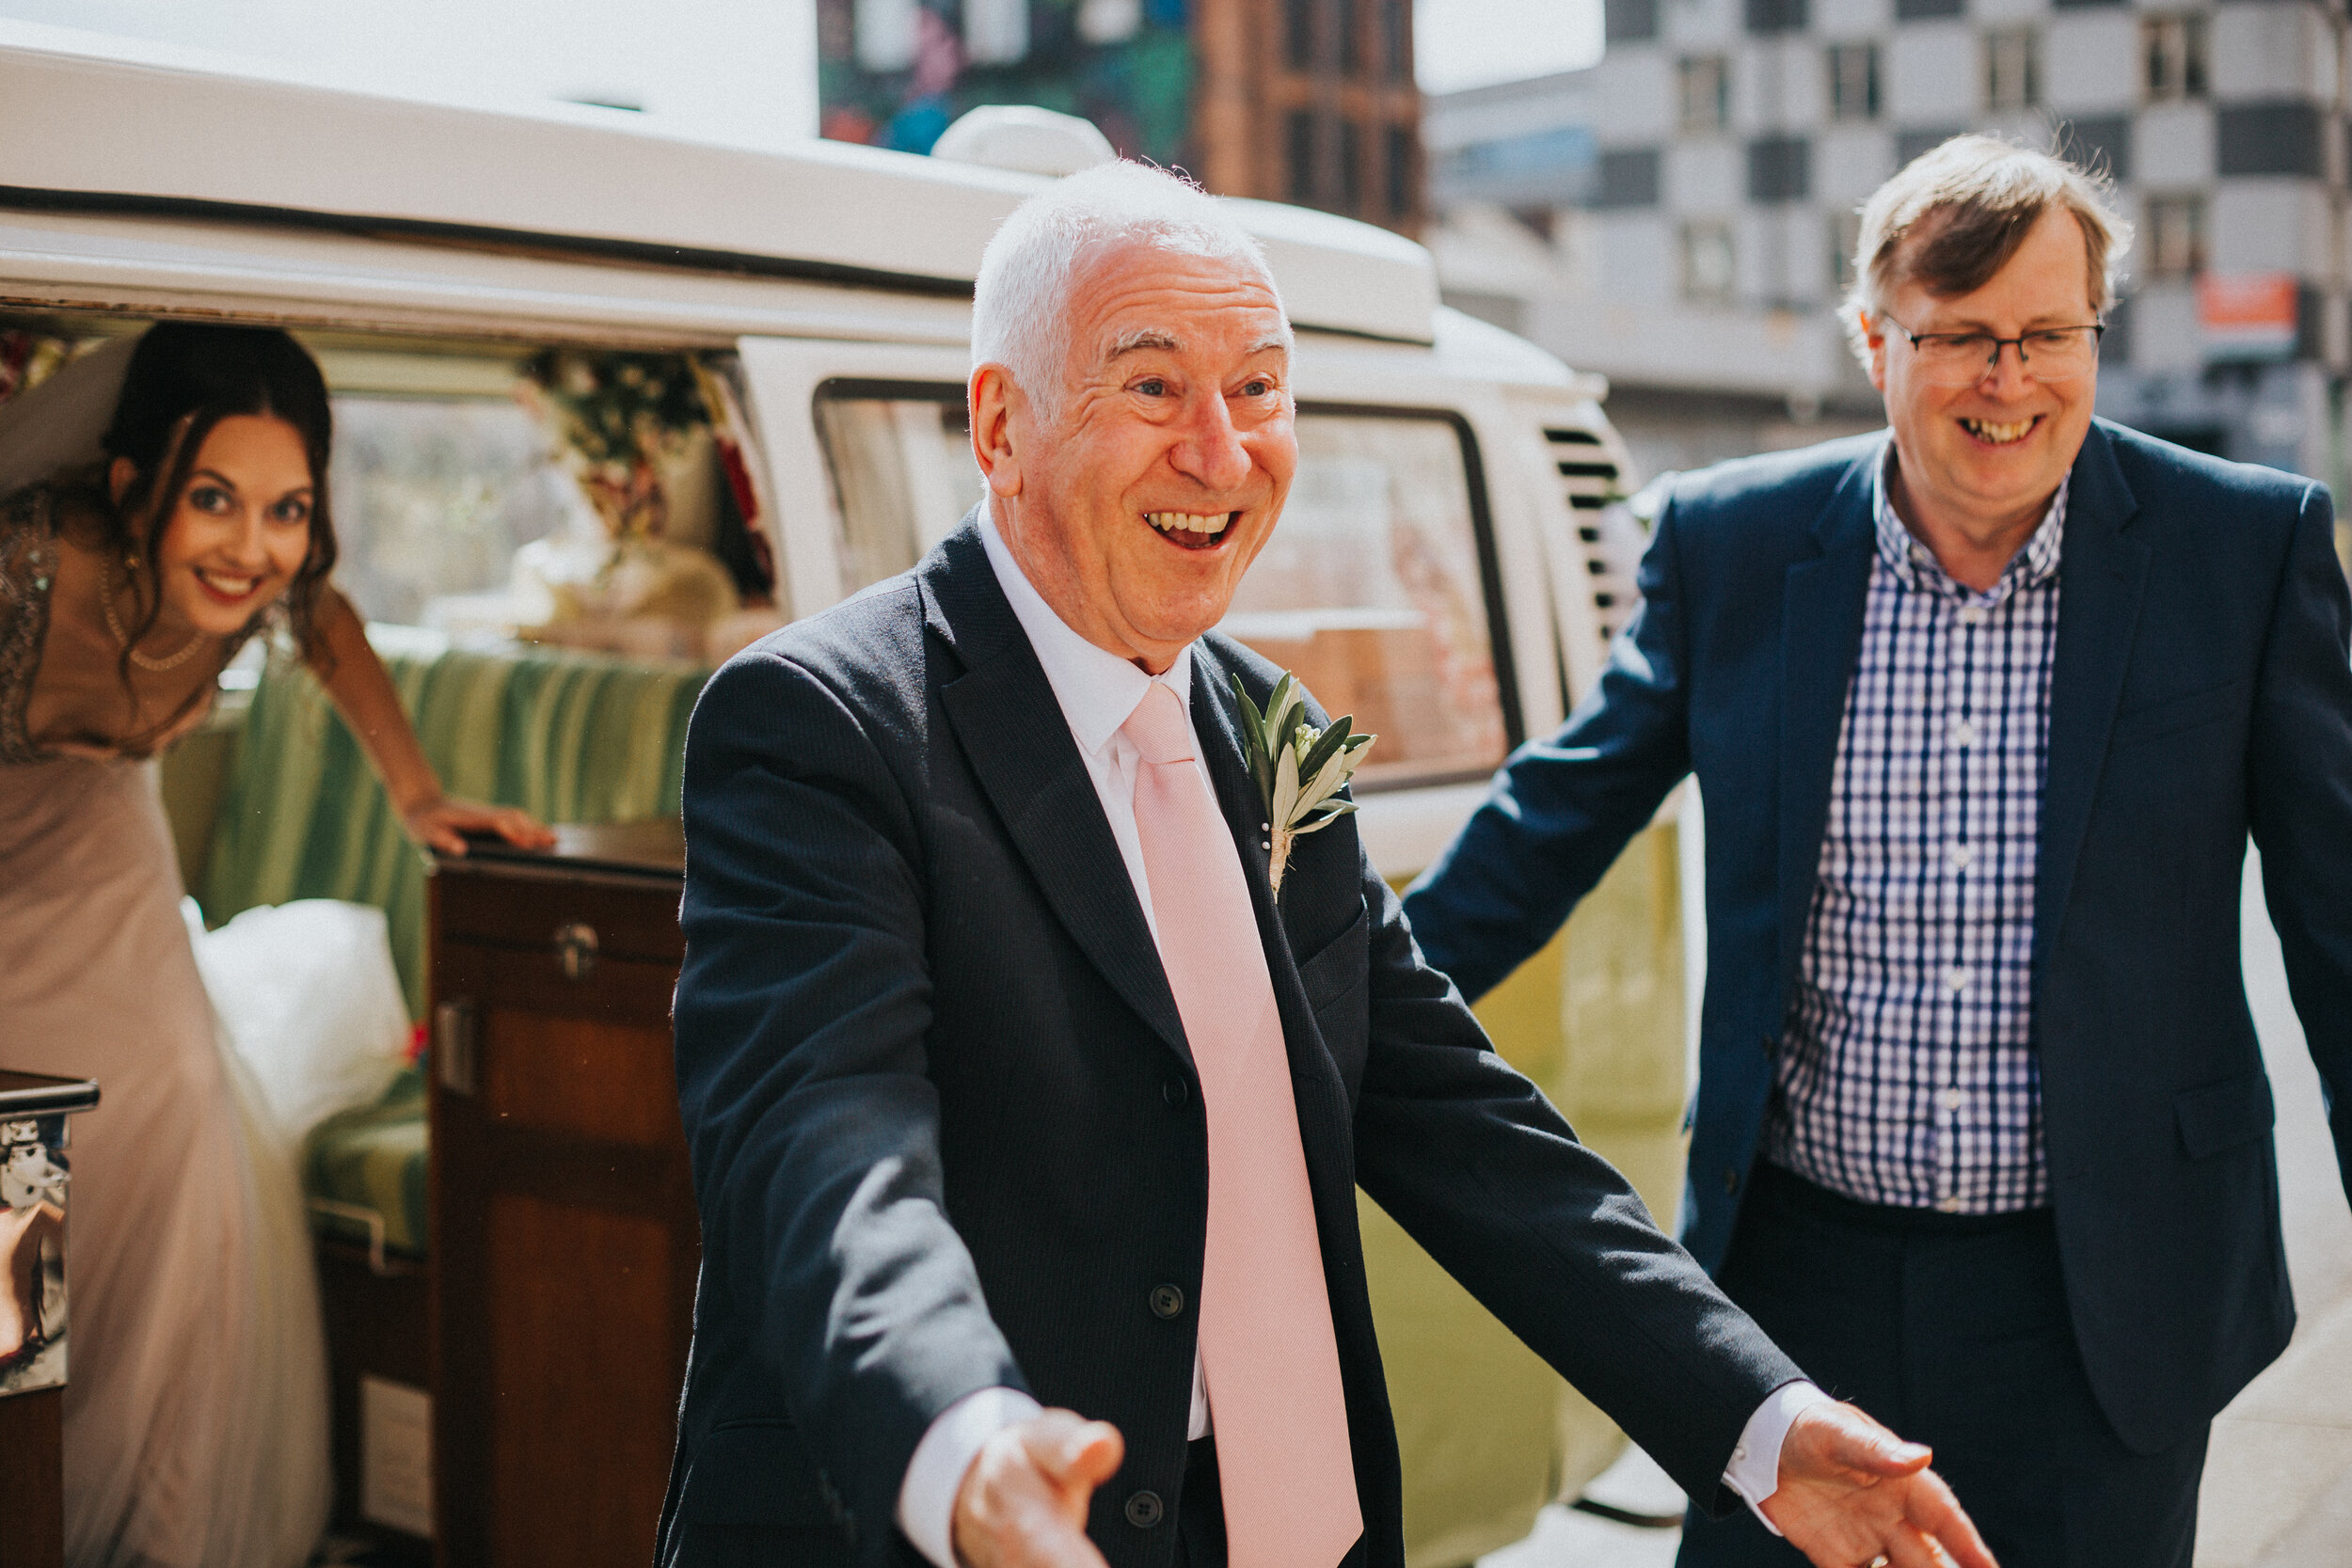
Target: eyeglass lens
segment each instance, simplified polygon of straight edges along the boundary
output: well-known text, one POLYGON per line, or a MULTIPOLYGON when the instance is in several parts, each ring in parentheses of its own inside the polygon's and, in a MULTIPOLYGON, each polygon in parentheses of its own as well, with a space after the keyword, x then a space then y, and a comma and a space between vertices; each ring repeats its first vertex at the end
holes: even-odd
POLYGON ((1968 386, 1995 372, 1996 356, 2005 349, 2015 349, 2026 377, 2042 382, 2069 380, 2088 373, 2097 362, 2098 336, 2090 326, 2036 332, 2019 339, 1998 340, 1988 334, 1926 334, 1913 341, 1924 375, 1937 385, 1968 386))

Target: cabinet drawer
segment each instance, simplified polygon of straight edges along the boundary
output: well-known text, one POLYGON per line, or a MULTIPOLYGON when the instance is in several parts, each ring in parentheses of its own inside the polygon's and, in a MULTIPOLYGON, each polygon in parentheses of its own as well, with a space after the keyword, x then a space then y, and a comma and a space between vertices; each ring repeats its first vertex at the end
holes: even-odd
POLYGON ((444 864, 437 876, 440 938, 448 942, 471 942, 555 953, 560 934, 581 927, 593 933, 596 958, 639 960, 675 968, 684 954, 678 921, 679 884, 674 880, 648 879, 639 881, 485 875, 444 864))

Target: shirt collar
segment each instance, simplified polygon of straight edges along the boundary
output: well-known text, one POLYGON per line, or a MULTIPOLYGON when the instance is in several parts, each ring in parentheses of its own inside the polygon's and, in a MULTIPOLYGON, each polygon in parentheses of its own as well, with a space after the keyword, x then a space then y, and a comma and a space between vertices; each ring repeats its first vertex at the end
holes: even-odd
POLYGON ((1878 548, 1882 557, 1909 588, 1940 587, 1965 599, 1999 599, 2017 588, 2043 584, 2056 573, 2059 561, 2072 472, 2062 479, 2034 533, 2008 564, 1999 582, 1980 594, 1963 588, 1947 575, 1930 549, 1914 536, 1892 507, 1887 479, 1896 456, 1893 441, 1886 442, 1873 480, 1873 504, 1878 548))
POLYGON ((1087 754, 1099 753, 1140 705, 1153 680, 1169 688, 1189 711, 1191 647, 1188 643, 1161 675, 1150 677, 1130 661, 1094 644, 1068 626, 1031 583, 999 534, 988 507, 980 508, 977 528, 989 562, 1046 675, 1076 741, 1087 754))

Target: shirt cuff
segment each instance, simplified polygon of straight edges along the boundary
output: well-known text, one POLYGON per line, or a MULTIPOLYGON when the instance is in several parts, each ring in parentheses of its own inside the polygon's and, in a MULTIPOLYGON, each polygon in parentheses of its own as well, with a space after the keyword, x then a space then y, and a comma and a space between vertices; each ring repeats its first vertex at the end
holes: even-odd
POLYGON ((1834 1400, 1811 1381, 1796 1380, 1777 1387, 1748 1419, 1722 1480, 1743 1499, 1764 1528, 1776 1537, 1782 1533, 1762 1512, 1760 1505, 1778 1490, 1780 1452, 1790 1426, 1801 1412, 1834 1400))
POLYGON ((991 1386, 968 1394, 936 1417, 914 1449, 901 1485, 897 1511, 897 1525, 920 1554, 937 1568, 957 1568, 952 1544, 953 1506, 964 1477, 984 1443, 999 1430, 1041 1415, 1042 1408, 1029 1394, 1009 1386, 991 1386))

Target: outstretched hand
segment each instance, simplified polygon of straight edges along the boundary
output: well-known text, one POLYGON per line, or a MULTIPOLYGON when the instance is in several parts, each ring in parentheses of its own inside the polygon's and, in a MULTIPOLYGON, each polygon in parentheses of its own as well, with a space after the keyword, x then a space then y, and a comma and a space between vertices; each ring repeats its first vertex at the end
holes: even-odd
POLYGON ((1928 1467, 1932 1452, 1920 1444, 1905 1442, 1850 1403, 1823 1403, 1804 1410, 1788 1430, 1781 1452, 1777 1490, 1760 1505, 1761 1512, 1819 1568, 1864 1568, 1877 1562, 1891 1568, 1998 1568, 1994 1558, 1941 1478, 1928 1467))
POLYGON ((1115 1473, 1123 1460, 1123 1438, 1109 1423, 1084 1420, 1073 1412, 1055 1408, 999 1431, 983 1445, 959 1486, 952 1513, 951 1539, 957 1560, 966 1568, 1104 1568, 1104 1560, 1084 1533, 1091 1492, 1115 1473))
POLYGON ((520 808, 495 806, 437 795, 401 811, 404 828, 411 838, 432 849, 457 856, 466 854, 465 832, 491 832, 522 848, 549 848, 556 843, 553 832, 520 808))

